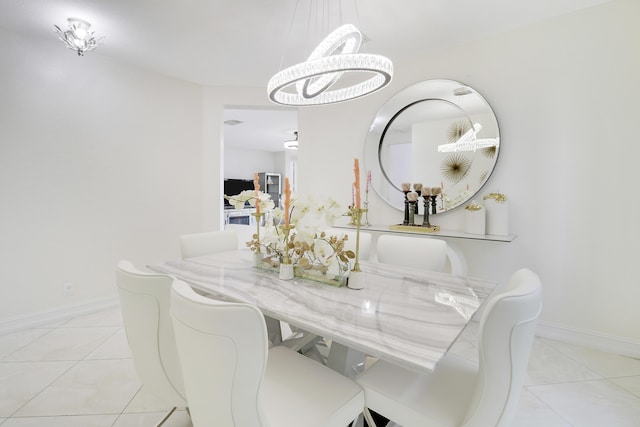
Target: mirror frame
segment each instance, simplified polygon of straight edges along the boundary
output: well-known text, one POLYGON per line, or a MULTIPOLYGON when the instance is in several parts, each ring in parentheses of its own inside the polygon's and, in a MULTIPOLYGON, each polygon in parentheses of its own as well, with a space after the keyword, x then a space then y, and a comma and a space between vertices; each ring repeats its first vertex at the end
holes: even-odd
POLYGON ((399 210, 404 210, 404 203, 396 204, 387 197, 388 192, 397 191, 402 194, 401 183, 392 182, 380 160, 384 139, 395 119, 412 106, 425 101, 441 101, 462 111, 469 121, 470 126, 473 122, 473 113, 464 108, 463 97, 453 95, 453 88, 467 88, 472 91, 485 109, 485 117, 482 123, 491 125, 482 127, 495 128, 495 136, 499 142, 492 165, 481 184, 467 195, 455 200, 444 210, 440 205, 436 213, 448 212, 476 197, 489 180, 497 164, 501 145, 499 124, 491 106, 481 94, 468 85, 454 80, 442 79, 430 79, 407 86, 392 97, 381 107, 371 124, 365 142, 364 165, 371 173, 371 185, 379 196, 389 205, 399 210))

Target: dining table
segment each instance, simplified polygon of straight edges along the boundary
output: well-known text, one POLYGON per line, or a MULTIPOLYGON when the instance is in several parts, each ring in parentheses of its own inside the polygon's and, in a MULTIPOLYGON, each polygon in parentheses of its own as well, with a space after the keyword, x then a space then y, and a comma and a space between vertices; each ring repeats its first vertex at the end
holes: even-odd
POLYGON ((496 283, 481 279, 365 261, 359 262, 364 276, 356 289, 348 285, 339 287, 306 278, 295 277, 291 280, 280 280, 277 271, 256 267, 255 255, 247 250, 236 250, 153 264, 149 268, 187 282, 194 288, 215 298, 255 305, 266 315, 330 340, 329 366, 352 378, 357 374, 356 364, 366 355, 384 360, 418 372, 431 372, 453 344, 496 287, 496 283))

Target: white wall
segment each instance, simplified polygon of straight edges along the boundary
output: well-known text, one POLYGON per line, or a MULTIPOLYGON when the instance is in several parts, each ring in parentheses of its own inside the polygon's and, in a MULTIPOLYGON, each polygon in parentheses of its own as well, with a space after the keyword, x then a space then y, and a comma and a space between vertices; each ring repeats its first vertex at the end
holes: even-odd
POLYGON ((114 269, 118 259, 127 258, 139 265, 179 257, 178 235, 201 227, 201 190, 202 88, 123 65, 100 55, 99 50, 79 58, 58 42, 27 39, 0 29, 0 267, 1 276, 0 321, 93 299, 115 296, 114 269), (63 283, 74 284, 75 295, 63 297, 63 283))
POLYGON ((276 172, 276 164, 279 164, 279 153, 257 150, 252 150, 236 148, 225 146, 224 151, 224 161, 223 166, 224 174, 224 178, 245 179, 253 179, 255 172, 276 172))
MULTIPOLYGON (((363 142, 373 117, 386 100, 406 85, 430 78, 447 78, 464 82, 479 91, 493 107, 501 128, 501 151, 496 170, 487 187, 487 191, 498 189, 510 197, 511 231, 519 236, 512 244, 449 240, 469 254, 470 274, 503 281, 516 269, 527 265, 540 274, 544 287, 543 324, 599 338, 612 338, 640 346, 640 309, 640 290, 633 266, 640 251, 638 212, 640 208, 635 173, 640 155, 637 132, 640 92, 640 29, 636 22, 640 12, 640 1, 617 1, 445 51, 423 52, 408 58, 394 58, 395 76, 391 86, 366 98, 332 106, 302 108, 299 112, 299 127, 307 142, 299 150, 299 183, 301 191, 331 194, 344 204, 349 204, 354 157, 363 157, 363 142)), ((370 222, 386 225, 400 220, 403 215, 384 204, 375 194, 370 195, 370 222)), ((431 222, 449 228, 462 228, 462 209, 434 217, 431 222)))

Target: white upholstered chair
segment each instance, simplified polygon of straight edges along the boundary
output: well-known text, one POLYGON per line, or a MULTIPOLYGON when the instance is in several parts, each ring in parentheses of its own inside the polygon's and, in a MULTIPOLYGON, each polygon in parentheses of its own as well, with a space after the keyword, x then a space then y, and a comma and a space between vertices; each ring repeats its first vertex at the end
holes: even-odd
POLYGON ((541 286, 538 276, 529 269, 521 269, 512 276, 505 291, 490 299, 484 311, 480 323, 479 364, 448 353, 430 374, 419 374, 382 361, 376 363, 357 378, 357 382, 364 388, 366 407, 405 427, 507 427, 511 423, 525 376, 537 321, 541 308, 541 286))
POLYGON ((354 382, 324 366, 285 347, 268 348, 266 330, 263 315, 255 306, 209 299, 196 293, 184 282, 176 280, 172 286, 171 309, 187 395, 194 427, 226 426, 241 427, 271 426, 276 427, 325 426, 345 427, 362 412, 364 400, 361 388, 354 382))
POLYGON ((434 271, 444 271, 446 266, 447 258, 447 243, 442 240, 431 238, 424 238, 385 234, 379 237, 377 243, 376 248, 377 258, 380 263, 391 264, 434 271))
MULTIPOLYGON (((257 230, 256 225, 234 224, 225 224, 225 231, 234 231, 237 233, 238 249, 247 249, 246 243, 252 240, 254 235, 257 230)), ((263 231, 263 227, 261 227, 261 234, 263 231)))
POLYGON ((167 275, 146 273, 136 269, 130 262, 122 260, 118 263, 116 269, 116 277, 125 329, 137 373, 146 390, 160 398, 173 408, 158 425, 162 424, 177 407, 187 407, 181 369, 176 348, 172 321, 169 311, 170 292, 173 279, 167 275))
MULTIPOLYGON (((255 227, 251 226, 240 225, 234 226, 232 223, 228 229, 221 231, 208 232, 187 234, 180 236, 182 259, 186 258, 239 249, 242 235, 246 235, 247 230, 242 230, 236 227, 245 227, 250 228, 255 231, 255 227)), ((297 351, 308 351, 320 338, 305 331, 294 328, 293 334, 285 336, 285 343, 288 347, 297 351)), ((267 323, 269 334, 269 340, 272 345, 279 345, 283 343, 283 338, 282 327, 279 321, 270 317, 266 316, 265 320, 267 323)))
POLYGON ((218 231, 197 233, 187 234, 180 236, 181 248, 181 254, 183 259, 213 253, 236 250, 238 249, 238 233, 234 230, 224 230, 218 231))

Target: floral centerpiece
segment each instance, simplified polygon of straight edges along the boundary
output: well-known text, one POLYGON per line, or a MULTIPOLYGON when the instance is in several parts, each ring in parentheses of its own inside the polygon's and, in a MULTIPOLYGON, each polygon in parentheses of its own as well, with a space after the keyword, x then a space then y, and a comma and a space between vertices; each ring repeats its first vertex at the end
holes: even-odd
POLYGON ((337 218, 342 215, 342 209, 336 201, 330 198, 319 200, 310 195, 302 196, 293 195, 288 213, 278 207, 271 211, 271 219, 267 222, 259 239, 256 234, 247 245, 255 252, 265 252, 260 267, 275 269, 282 263, 287 262, 293 265, 295 275, 312 279, 339 286, 345 283, 350 261, 355 258, 355 252, 345 249, 346 235, 338 236, 328 234, 325 229, 332 226, 337 218), (289 226, 280 225, 288 216, 289 226))
POLYGON ((247 201, 251 206, 263 212, 268 212, 273 210, 275 205, 270 195, 261 191, 245 190, 238 194, 232 196, 224 195, 224 196, 234 208, 239 210, 244 208, 247 201))

